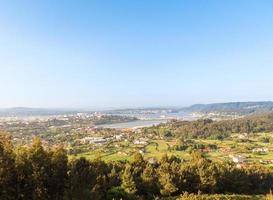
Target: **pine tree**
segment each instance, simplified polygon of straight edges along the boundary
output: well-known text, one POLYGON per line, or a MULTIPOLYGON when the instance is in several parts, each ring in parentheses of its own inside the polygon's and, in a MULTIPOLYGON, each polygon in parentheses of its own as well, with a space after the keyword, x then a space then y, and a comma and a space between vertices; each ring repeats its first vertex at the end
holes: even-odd
POLYGON ((11 200, 16 199, 16 192, 17 194, 16 187, 16 176, 15 163, 13 151, 11 142, 10 137, 4 134, 0 134, 0 199, 11 200))
POLYGON ((51 199, 58 200, 59 200, 63 199, 64 194, 67 180, 68 179, 67 174, 68 166, 68 159, 66 153, 66 152, 63 148, 59 147, 57 147, 50 152, 51 162, 51 172, 49 182, 50 182, 48 191, 50 195, 51 199))
POLYGON ((18 177, 18 183, 19 183, 18 187, 20 195, 20 199, 26 200, 33 199, 39 199, 43 200, 46 199, 50 199, 50 195, 48 192, 49 183, 51 171, 50 163, 50 157, 48 153, 43 149, 41 142, 38 138, 35 138, 31 147, 29 148, 22 148, 17 151, 16 160, 16 166, 18 177))
POLYGON ((135 183, 133 175, 131 171, 132 171, 132 168, 130 164, 127 164, 125 168, 124 172, 122 176, 122 187, 124 190, 125 191, 130 194, 135 194, 137 192, 137 188, 135 183))
POLYGON ((161 173, 160 176, 159 180, 161 185, 160 193, 164 196, 169 196, 176 192, 178 189, 174 183, 173 180, 173 176, 171 174, 167 173, 161 173))
POLYGON ((153 194, 157 194, 159 193, 158 188, 158 181, 156 172, 154 166, 148 164, 144 170, 141 176, 142 180, 142 191, 146 194, 150 195, 153 194))
POLYGON ((92 196, 91 191, 95 183, 96 179, 96 175, 92 166, 91 163, 84 158, 79 158, 81 159, 77 159, 70 162, 68 174, 69 181, 68 182, 67 198, 73 200, 85 200, 92 199, 92 196))
POLYGON ((171 163, 168 163, 168 157, 164 157, 164 158, 165 159, 161 160, 161 164, 157 172, 158 172, 160 187, 161 185, 160 193, 164 196, 169 196, 178 191, 178 189, 175 183, 175 174, 172 170, 171 163))

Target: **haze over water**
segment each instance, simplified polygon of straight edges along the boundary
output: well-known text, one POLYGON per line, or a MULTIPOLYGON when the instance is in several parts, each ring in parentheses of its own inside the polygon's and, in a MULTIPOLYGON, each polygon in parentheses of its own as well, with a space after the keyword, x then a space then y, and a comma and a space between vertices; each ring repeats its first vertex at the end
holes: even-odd
POLYGON ((187 120, 193 120, 198 118, 190 113, 189 113, 182 111, 173 113, 169 113, 161 114, 163 113, 149 114, 126 114, 126 116, 134 117, 138 117, 136 118, 140 119, 135 121, 122 123, 109 124, 105 124, 96 126, 96 127, 111 128, 118 128, 116 129, 125 128, 136 128, 147 127, 160 124, 161 123, 165 123, 172 119, 187 120))

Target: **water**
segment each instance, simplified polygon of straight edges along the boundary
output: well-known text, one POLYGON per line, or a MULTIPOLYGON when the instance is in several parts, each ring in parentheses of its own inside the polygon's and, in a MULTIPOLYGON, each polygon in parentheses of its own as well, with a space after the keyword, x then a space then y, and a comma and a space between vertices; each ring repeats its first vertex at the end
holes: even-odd
POLYGON ((177 113, 167 113, 161 114, 163 113, 149 114, 128 114, 125 116, 136 117, 141 120, 139 120, 130 122, 119 123, 109 124, 104 124, 96 126, 99 128, 113 128, 117 129, 130 128, 136 128, 149 127, 160 124, 161 123, 165 123, 172 119, 183 120, 193 120, 197 118, 190 113, 183 112, 179 112, 177 113))
POLYGON ((136 128, 149 127, 160 124, 161 123, 165 123, 169 120, 165 119, 157 119, 152 120, 138 120, 130 122, 119 123, 109 124, 104 124, 96 126, 96 127, 101 128, 113 128, 118 129, 131 128, 135 129, 136 128))

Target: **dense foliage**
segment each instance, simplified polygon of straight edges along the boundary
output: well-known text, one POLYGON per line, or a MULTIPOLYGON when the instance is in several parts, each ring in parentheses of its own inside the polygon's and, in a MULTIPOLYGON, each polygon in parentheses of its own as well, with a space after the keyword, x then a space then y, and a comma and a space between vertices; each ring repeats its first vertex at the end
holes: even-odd
POLYGON ((273 102, 269 101, 265 101, 261 102, 237 102, 223 103, 203 104, 196 104, 189 107, 183 108, 182 110, 191 112, 212 113, 234 114, 247 114, 254 113, 269 112, 273 110, 273 102))
POLYGON ((178 200, 272 200, 265 197, 261 196, 256 196, 238 195, 228 195, 218 194, 214 195, 198 194, 190 194, 186 193, 182 195, 181 196, 178 200))
POLYGON ((136 154, 131 162, 116 162, 106 163, 98 159, 91 161, 82 158, 69 161, 65 152, 62 148, 54 147, 46 150, 39 139, 34 139, 33 144, 28 147, 21 147, 14 150, 9 139, 6 135, 1 135, 0 146, 0 200, 13 200, 17 199, 22 200, 79 200, 132 199, 153 199, 156 197, 175 197, 186 192, 191 193, 216 194, 220 193, 251 194, 263 194, 268 193, 273 186, 273 172, 270 170, 261 166, 251 166, 244 168, 236 168, 232 163, 217 163, 205 158, 199 153, 193 153, 190 161, 185 162, 176 157, 163 156, 159 161, 144 160, 141 154, 136 154))
POLYGON ((255 115, 237 119, 233 120, 214 121, 210 119, 202 119, 194 121, 172 121, 171 123, 163 124, 158 127, 153 127, 145 129, 146 134, 153 133, 164 137, 168 137, 172 136, 188 138, 203 138, 222 139, 226 137, 230 136, 231 133, 248 133, 269 132, 273 132, 273 113, 265 114, 255 115))

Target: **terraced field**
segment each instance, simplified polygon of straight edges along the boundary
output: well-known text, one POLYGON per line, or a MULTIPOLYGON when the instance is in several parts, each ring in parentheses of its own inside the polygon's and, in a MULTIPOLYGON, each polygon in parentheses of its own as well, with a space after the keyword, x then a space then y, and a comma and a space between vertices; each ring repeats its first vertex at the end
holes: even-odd
MULTIPOLYGON (((205 156, 213 160, 218 161, 231 160, 230 155, 240 155, 245 157, 245 163, 259 163, 263 161, 268 161, 273 160, 273 144, 269 142, 261 142, 260 139, 262 137, 272 137, 272 133, 260 133, 243 140, 238 140, 238 135, 235 134, 231 137, 222 141, 220 140, 196 139, 191 141, 198 146, 205 146, 201 149, 196 149, 203 152, 205 156), (268 150, 267 152, 253 152, 252 150, 256 148, 264 148, 268 150), (216 146, 216 149, 207 148, 211 145, 216 146)), ((174 150, 173 146, 177 144, 177 139, 170 139, 166 140, 162 139, 151 139, 144 145, 136 145, 129 141, 118 142, 114 142, 103 146, 95 150, 75 155, 70 157, 71 159, 77 157, 85 157, 89 159, 94 159, 99 157, 106 161, 129 160, 131 159, 133 154, 137 152, 142 153, 145 158, 149 158, 153 157, 159 159, 165 154, 178 156, 183 159, 188 160, 190 156, 191 151, 197 150, 191 147, 185 150, 174 150)), ((272 166, 272 163, 262 163, 268 166, 272 166)))

